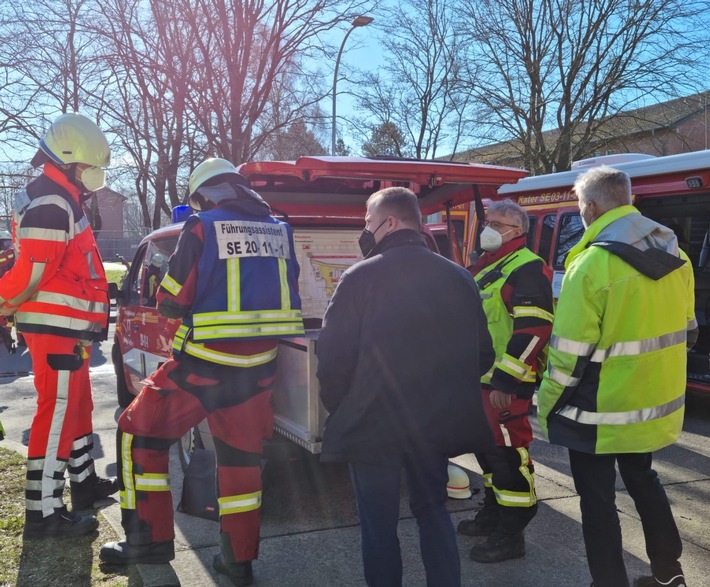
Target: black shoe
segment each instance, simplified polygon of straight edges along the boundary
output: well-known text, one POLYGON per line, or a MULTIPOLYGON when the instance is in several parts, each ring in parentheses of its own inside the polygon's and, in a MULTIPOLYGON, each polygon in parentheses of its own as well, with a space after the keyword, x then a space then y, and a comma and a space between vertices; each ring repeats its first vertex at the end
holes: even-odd
POLYGON ((95 501, 106 498, 118 491, 118 484, 116 478, 107 478, 94 477, 93 483, 89 480, 79 484, 72 484, 71 493, 72 511, 78 511, 92 507, 95 501))
POLYGON ((633 583, 634 587, 686 587, 686 583, 683 574, 679 574, 670 578, 666 582, 652 576, 644 576, 636 578, 633 583))
POLYGON ((143 545, 131 545, 124 541, 119 542, 109 542, 102 546, 99 555, 100 560, 106 563, 121 565, 134 564, 162 564, 167 563, 175 558, 174 547, 174 541, 156 542, 143 545))
POLYGON ((30 521, 26 520, 23 535, 26 538, 39 538, 53 536, 62 537, 81 536, 92 532, 97 529, 99 524, 97 518, 91 515, 79 515, 65 510, 60 510, 38 522, 30 521))
POLYGON ((493 563, 523 557, 525 554, 524 532, 511 533, 498 529, 490 535, 486 541, 473 547, 470 552, 470 558, 477 562, 486 563, 493 563))
POLYGON ((252 565, 251 561, 227 564, 222 553, 219 553, 214 556, 213 563, 214 568, 220 573, 228 576, 231 580, 233 585, 241 587, 251 585, 253 581, 252 565))
POLYGON ((473 519, 466 519, 459 522, 457 529, 458 533, 464 535, 477 537, 490 536, 498 524, 499 518, 499 514, 497 506, 481 508, 473 519))

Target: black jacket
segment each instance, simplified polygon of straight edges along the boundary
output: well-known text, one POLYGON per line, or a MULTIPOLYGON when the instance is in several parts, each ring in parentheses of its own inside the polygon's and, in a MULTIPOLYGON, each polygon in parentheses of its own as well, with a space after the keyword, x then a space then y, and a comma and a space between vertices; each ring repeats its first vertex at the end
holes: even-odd
POLYGON ((423 237, 413 230, 399 230, 384 238, 366 259, 347 270, 342 277, 326 312, 317 345, 318 373, 323 404, 330 414, 326 423, 321 458, 325 461, 384 463, 397 459, 405 452, 414 454, 424 449, 440 451, 450 456, 480 450, 492 443, 492 435, 481 404, 480 378, 493 364, 494 352, 477 288, 471 275, 464 269, 427 249, 423 237))

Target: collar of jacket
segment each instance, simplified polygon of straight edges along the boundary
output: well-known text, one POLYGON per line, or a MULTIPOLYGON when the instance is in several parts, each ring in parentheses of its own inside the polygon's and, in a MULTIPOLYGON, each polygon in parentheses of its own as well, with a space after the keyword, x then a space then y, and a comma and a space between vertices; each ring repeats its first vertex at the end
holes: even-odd
POLYGON ((589 226, 578 243, 570 249, 565 262, 566 271, 573 259, 587 248, 596 238, 602 230, 618 219, 631 214, 641 214, 633 205, 624 205, 612 209, 604 213, 589 226))
POLYGON ((475 263, 471 269, 471 272, 474 276, 487 267, 499 261, 511 253, 525 247, 527 235, 521 235, 504 244, 497 251, 485 251, 475 263))
POLYGON ((370 258, 392 248, 405 245, 420 245, 426 247, 426 243, 423 235, 412 229, 401 229, 393 232, 384 237, 371 251, 366 258, 370 258))
POLYGON ((71 195, 78 204, 80 201, 81 191, 73 184, 69 180, 65 174, 57 167, 52 163, 48 162, 43 165, 43 174, 56 184, 58 185, 71 195))

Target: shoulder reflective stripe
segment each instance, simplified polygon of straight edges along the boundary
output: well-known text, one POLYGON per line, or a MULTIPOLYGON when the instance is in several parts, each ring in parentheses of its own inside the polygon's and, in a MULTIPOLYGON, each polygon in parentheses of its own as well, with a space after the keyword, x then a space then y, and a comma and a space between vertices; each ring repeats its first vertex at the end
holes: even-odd
POLYGON ((688 330, 692 330, 696 328, 698 328, 698 323, 696 319, 694 317, 692 320, 688 322, 687 329, 688 330))
POLYGON ((596 343, 587 343, 579 342, 569 339, 563 338, 553 334, 550 339, 550 348, 564 352, 575 356, 584 357, 591 355, 594 351, 596 347, 596 343))
POLYGON ((685 394, 663 405, 639 410, 620 412, 589 412, 573 406, 567 405, 557 412, 561 416, 582 424, 595 425, 621 425, 638 423, 653 420, 667 416, 682 408, 685 402, 685 394))
POLYGON ((681 344, 685 345, 687 340, 687 330, 682 330, 660 336, 641 340, 615 343, 607 349, 598 349, 592 354, 591 361, 600 363, 610 357, 638 355, 659 350, 681 344))
POLYGON ((558 383, 564 387, 574 387, 578 385, 581 379, 582 378, 575 377, 568 375, 557 369, 549 365, 547 374, 550 379, 558 383))
POLYGON ((291 305, 290 290, 287 277, 287 264, 285 258, 277 258, 280 282, 281 296, 281 308, 285 310, 291 309, 291 305))
POLYGON ((156 473, 147 473, 143 474, 135 474, 135 489, 138 491, 154 492, 165 491, 170 491, 170 483, 168 474, 156 473))
POLYGON ((204 347, 203 345, 188 342, 183 346, 183 351, 190 355, 203 359, 209 362, 238 367, 252 367, 267 363, 277 357, 278 353, 278 347, 266 352, 248 356, 234 355, 215 351, 204 347))
POLYGON ((533 307, 527 306, 515 306, 513 309, 513 318, 528 317, 536 317, 547 321, 552 322, 554 317, 552 313, 546 311, 540 308, 533 307))
POLYGON ((136 510, 136 498, 133 474, 133 464, 131 451, 133 435, 119 431, 119 446, 121 453, 121 469, 120 474, 123 482, 124 490, 120 491, 120 508, 125 509, 136 510))
POLYGON ((234 496, 220 497, 218 500, 220 516, 237 513, 245 512, 259 509, 261 505, 262 491, 234 496))
POLYGON ((68 234, 66 231, 62 230, 43 228, 28 227, 26 228, 21 228, 18 232, 18 237, 20 241, 28 239, 52 242, 66 243, 68 239, 68 234))
POLYGON ((236 257, 234 258, 227 259, 227 301, 228 311, 234 313, 241 311, 240 266, 240 259, 236 257))
POLYGON ((168 274, 166 274, 160 284, 160 286, 167 290, 172 296, 178 296, 183 286, 177 282, 168 274))

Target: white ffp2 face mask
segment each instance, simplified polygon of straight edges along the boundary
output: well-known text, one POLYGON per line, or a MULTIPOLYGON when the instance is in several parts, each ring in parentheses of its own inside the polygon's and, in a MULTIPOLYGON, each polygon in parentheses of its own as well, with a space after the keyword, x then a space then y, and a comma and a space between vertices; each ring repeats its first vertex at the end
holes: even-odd
POLYGON ((102 168, 98 167, 89 167, 80 171, 80 172, 77 178, 82 184, 87 191, 94 192, 103 187, 105 180, 105 174, 102 168))
POLYGON ((497 231, 489 226, 486 226, 481 233, 480 238, 480 243, 483 250, 492 252, 497 250, 503 245, 502 235, 497 231))

